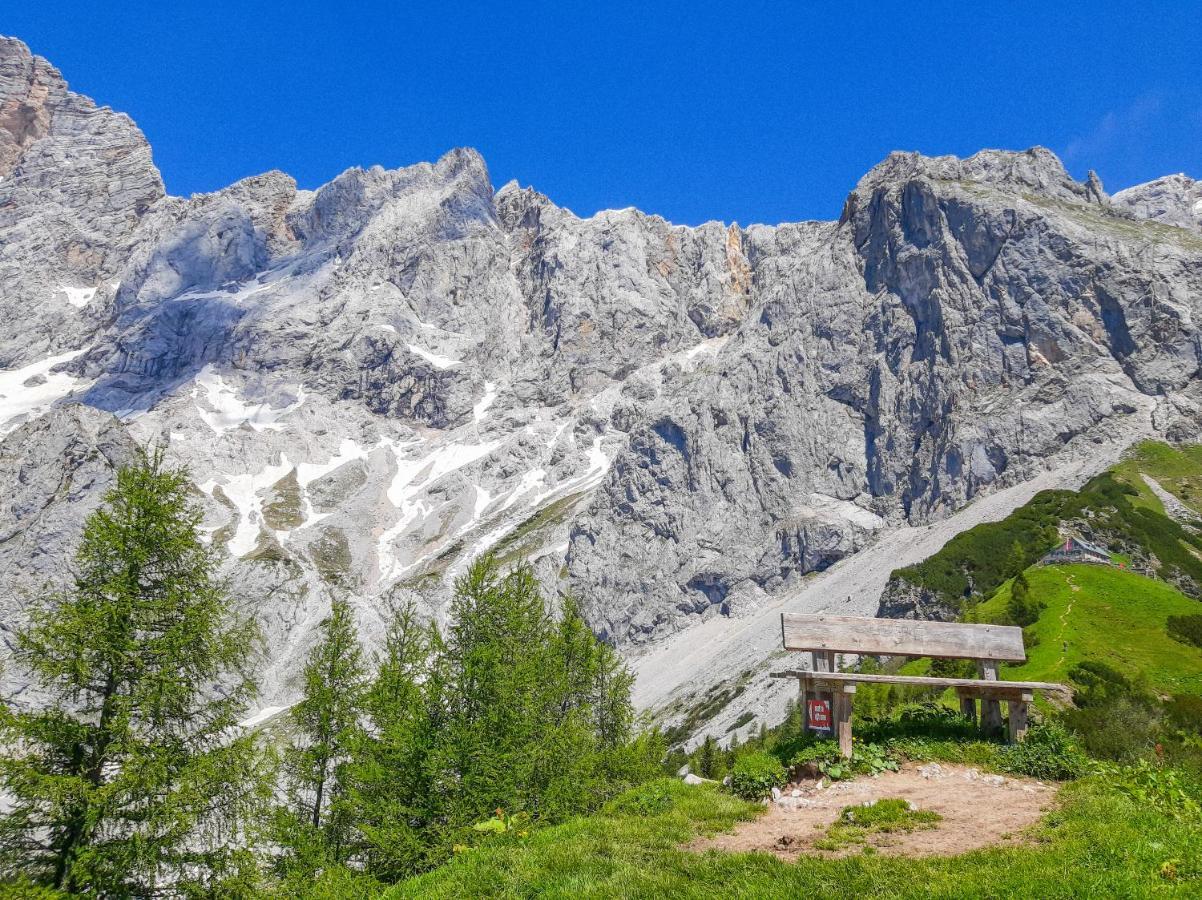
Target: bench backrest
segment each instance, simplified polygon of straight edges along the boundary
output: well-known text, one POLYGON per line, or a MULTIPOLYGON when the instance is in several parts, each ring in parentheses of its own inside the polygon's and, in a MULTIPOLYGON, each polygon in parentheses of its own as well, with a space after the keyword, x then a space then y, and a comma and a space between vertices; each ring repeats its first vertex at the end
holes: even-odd
POLYGON ((785 650, 826 651, 867 655, 897 655, 1021 662, 1026 660, 1021 627, 827 615, 807 615, 786 613, 781 615, 785 650))

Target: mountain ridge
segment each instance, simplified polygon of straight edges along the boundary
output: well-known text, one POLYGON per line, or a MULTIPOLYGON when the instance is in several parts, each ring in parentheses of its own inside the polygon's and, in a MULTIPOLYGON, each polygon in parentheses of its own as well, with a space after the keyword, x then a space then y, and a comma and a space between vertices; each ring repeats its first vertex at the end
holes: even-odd
MULTIPOLYGON (((972 502, 1146 435, 1192 436, 1199 425, 1197 308, 1202 287, 1202 223, 1182 219, 1198 183, 1186 180, 1107 197, 1096 178, 1076 183, 1049 150, 984 151, 964 160, 895 152, 859 180, 836 222, 681 226, 631 208, 580 218, 530 187, 493 188, 482 156, 466 148, 404 169, 351 168, 312 192, 275 170, 190 199, 167 196, 145 140, 130 120, 69 92, 59 73, 15 40, 0 40, 0 160, 12 159, 0 182, 0 356, 2 456, 43 430, 54 448, 113 413, 129 443, 163 442, 173 461, 191 466, 210 538, 226 549, 227 570, 268 635, 263 703, 280 705, 293 695, 297 661, 334 595, 354 597, 368 638, 401 592, 420 598, 424 615, 441 620, 451 580, 473 554, 500 547, 529 553, 544 584, 576 593, 595 631, 629 650, 716 618, 731 623, 803 588, 806 578, 852 556, 893 528, 938 522, 972 502)), ((70 547, 73 523, 105 484, 97 474, 85 496, 60 497, 50 488, 78 470, 77 459, 50 454, 16 477, 44 485, 52 500, 53 547, 70 547)), ((60 555, 27 559, 0 543, 15 594, 61 576, 60 555)), ((13 533, 36 532, 7 485, 13 533)), ((8 599, 4 618, 17 622, 20 604, 8 599)))

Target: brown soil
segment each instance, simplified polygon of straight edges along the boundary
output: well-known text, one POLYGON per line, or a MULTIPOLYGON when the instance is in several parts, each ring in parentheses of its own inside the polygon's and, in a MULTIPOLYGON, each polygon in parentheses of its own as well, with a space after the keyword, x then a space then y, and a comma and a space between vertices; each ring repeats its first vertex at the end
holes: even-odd
POLYGON ((1037 822, 1055 801, 1057 786, 1022 778, 987 775, 969 767, 949 764, 928 765, 906 764, 901 771, 819 787, 814 781, 787 786, 781 802, 771 804, 763 817, 736 826, 734 831, 696 840, 688 848, 697 851, 712 849, 740 852, 756 851, 769 852, 784 860, 792 860, 805 853, 829 857, 861 852, 865 844, 855 844, 838 851, 822 851, 813 846, 844 808, 895 796, 910 801, 915 808, 938 812, 943 818, 931 829, 904 833, 868 835, 868 844, 883 854, 912 856, 955 855, 991 845, 1023 842, 1022 831, 1037 822), (790 797, 794 789, 801 791, 799 799, 790 797))

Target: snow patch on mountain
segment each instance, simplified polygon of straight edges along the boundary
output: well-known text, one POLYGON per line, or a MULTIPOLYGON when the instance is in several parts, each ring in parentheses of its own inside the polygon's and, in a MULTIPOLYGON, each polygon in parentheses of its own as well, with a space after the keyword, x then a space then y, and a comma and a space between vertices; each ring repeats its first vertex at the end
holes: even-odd
POLYGON ((455 366, 460 365, 461 361, 435 353, 417 345, 409 344, 408 349, 413 353, 427 360, 438 369, 447 369, 455 366))
POLYGON ((238 514, 238 522, 234 533, 227 546, 233 556, 241 558, 255 549, 263 523, 263 500, 261 493, 289 473, 293 467, 286 456, 281 456, 278 464, 266 466, 258 472, 235 475, 220 475, 199 485, 200 489, 212 497, 219 488, 224 496, 234 505, 238 514))
POLYGON ((81 309, 87 306, 94 297, 97 291, 96 287, 83 288, 64 285, 60 288, 66 296, 68 303, 77 308, 81 309))
POLYGON ((212 365, 206 365, 196 377, 192 395, 197 401, 197 412, 216 434, 222 434, 246 425, 257 431, 267 430, 280 431, 284 426, 282 420, 302 406, 305 401, 305 393, 303 385, 296 388, 293 401, 280 407, 273 407, 269 401, 248 402, 240 397, 238 391, 219 374, 212 365))
POLYGON ((13 370, 0 371, 0 435, 7 434, 23 422, 40 415, 57 401, 83 386, 83 382, 65 371, 52 371, 81 355, 84 350, 76 350, 47 358, 13 370))

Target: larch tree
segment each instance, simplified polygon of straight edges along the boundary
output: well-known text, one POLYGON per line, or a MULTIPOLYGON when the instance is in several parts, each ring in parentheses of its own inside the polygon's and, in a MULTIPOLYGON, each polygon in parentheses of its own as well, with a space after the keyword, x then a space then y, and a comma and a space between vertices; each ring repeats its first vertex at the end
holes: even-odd
POLYGON ((321 638, 308 657, 303 672, 303 696, 291 710, 292 741, 285 753, 285 771, 289 805, 281 812, 281 841, 291 851, 282 861, 288 873, 301 876, 346 862, 355 851, 358 837, 348 796, 348 768, 359 743, 368 675, 351 607, 345 599, 336 599, 320 628, 321 638))
POLYGON ((364 698, 367 725, 361 733, 351 771, 351 794, 357 827, 363 836, 363 865, 368 872, 385 881, 394 881, 425 868, 432 849, 438 845, 441 813, 436 790, 432 789, 432 755, 440 737, 443 678, 432 667, 442 642, 435 624, 421 622, 411 601, 395 609, 387 627, 377 672, 364 698))
POLYGON ((86 522, 71 587, 41 602, 16 640, 15 665, 28 676, 36 702, 0 704, 0 793, 7 797, 0 819, 0 875, 76 893, 101 896, 153 896, 167 883, 179 893, 248 890, 255 870, 249 833, 269 789, 253 741, 236 723, 255 693, 248 666, 258 639, 253 625, 236 617, 222 583, 215 575, 217 559, 198 531, 202 513, 190 499, 191 486, 185 471, 166 467, 160 450, 142 452, 135 464, 118 470, 116 483, 86 522))

